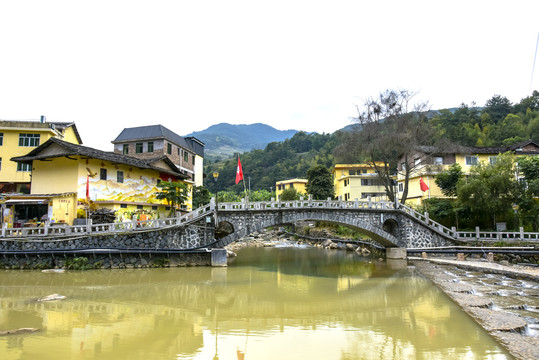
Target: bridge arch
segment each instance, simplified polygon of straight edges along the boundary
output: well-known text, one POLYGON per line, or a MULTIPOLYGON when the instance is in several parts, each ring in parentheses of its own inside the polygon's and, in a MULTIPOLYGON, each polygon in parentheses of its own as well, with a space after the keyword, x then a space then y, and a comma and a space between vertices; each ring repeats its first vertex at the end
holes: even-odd
POLYGON ((399 226, 398 222, 394 219, 390 218, 390 219, 385 220, 382 227, 384 231, 396 237, 399 237, 399 226))
POLYGON ((264 212, 251 211, 241 212, 234 211, 228 212, 219 212, 218 220, 219 224, 224 223, 230 224, 233 229, 232 232, 222 236, 219 243, 220 246, 225 246, 241 238, 255 232, 258 232, 268 227, 293 224, 299 221, 324 221, 332 223, 341 224, 355 229, 371 238, 386 247, 397 247, 399 242, 398 235, 398 225, 396 221, 388 222, 388 228, 384 230, 379 217, 376 222, 371 219, 367 219, 363 216, 356 216, 358 213, 351 212, 347 214, 340 212, 303 209, 301 210, 295 209, 295 211, 288 211, 284 210, 280 211, 264 212))

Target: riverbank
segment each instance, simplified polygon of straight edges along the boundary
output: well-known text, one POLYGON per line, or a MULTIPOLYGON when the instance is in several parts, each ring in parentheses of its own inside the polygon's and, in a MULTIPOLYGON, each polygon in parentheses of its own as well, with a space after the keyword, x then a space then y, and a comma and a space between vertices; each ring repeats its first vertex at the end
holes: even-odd
POLYGON ((441 290, 456 303, 501 344, 517 359, 539 359, 539 269, 526 266, 512 265, 505 265, 483 261, 477 259, 460 261, 450 258, 418 258, 412 257, 408 259, 414 270, 433 282, 441 290))

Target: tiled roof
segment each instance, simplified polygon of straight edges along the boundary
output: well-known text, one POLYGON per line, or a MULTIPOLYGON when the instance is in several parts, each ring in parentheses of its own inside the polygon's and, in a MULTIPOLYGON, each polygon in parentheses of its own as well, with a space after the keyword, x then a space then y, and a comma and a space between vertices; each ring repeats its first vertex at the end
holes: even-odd
POLYGON ((181 136, 161 125, 147 125, 149 126, 144 126, 129 128, 124 128, 122 131, 112 143, 120 143, 128 141, 160 139, 165 139, 179 146, 189 150, 203 157, 204 153, 203 149, 204 143, 193 137, 185 138, 181 136), (196 141, 196 144, 192 143, 196 141))
POLYGON ((27 154, 22 156, 11 158, 12 161, 27 163, 35 160, 39 160, 57 157, 76 156, 84 156, 90 158, 98 159, 115 163, 138 167, 144 169, 150 169, 171 174, 181 179, 187 179, 188 177, 180 172, 180 171, 172 162, 168 157, 164 156, 152 159, 141 159, 125 155, 112 152, 107 152, 85 146, 73 144, 56 138, 51 138, 27 154), (41 152, 55 144, 63 148, 60 152, 44 154, 41 152), (152 164, 162 159, 171 169, 166 169, 154 166, 152 164))
POLYGON ((458 154, 495 154, 504 153, 510 151, 520 154, 539 154, 539 145, 532 140, 528 140, 523 142, 503 147, 473 147, 457 145, 456 144, 444 149, 440 149, 433 146, 419 146, 419 150, 425 153, 432 154, 449 154, 453 153, 458 154), (524 147, 531 147, 538 149, 538 151, 528 151, 521 149, 524 147))

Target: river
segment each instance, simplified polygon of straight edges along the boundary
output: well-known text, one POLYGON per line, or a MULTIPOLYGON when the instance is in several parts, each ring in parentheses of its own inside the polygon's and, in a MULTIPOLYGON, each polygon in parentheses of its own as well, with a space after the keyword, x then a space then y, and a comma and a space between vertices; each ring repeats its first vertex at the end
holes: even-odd
POLYGON ((149 269, 73 271, 62 273, 43 273, 35 271, 0 271, 0 332, 21 328, 37 328, 37 332, 0 336, 0 358, 4 360, 25 359, 245 359, 322 359, 327 360, 380 359, 507 359, 511 357, 498 343, 431 283, 415 273, 411 266, 394 267, 360 257, 354 253, 313 248, 283 247, 279 248, 246 248, 239 250, 237 259, 227 268, 194 267, 149 269), (47 302, 36 300, 51 294, 61 294, 67 299, 47 302))

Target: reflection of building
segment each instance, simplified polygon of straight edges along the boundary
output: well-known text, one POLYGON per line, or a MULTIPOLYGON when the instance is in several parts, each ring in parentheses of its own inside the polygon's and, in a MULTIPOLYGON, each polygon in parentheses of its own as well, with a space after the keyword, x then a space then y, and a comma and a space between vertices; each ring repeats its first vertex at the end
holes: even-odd
MULTIPOLYGON (((44 215, 51 220, 72 224, 79 208, 84 208, 84 203, 87 196, 99 207, 115 210, 118 218, 127 220, 136 215, 143 220, 154 217, 167 215, 169 209, 164 200, 157 200, 154 194, 158 191, 157 184, 161 181, 184 181, 187 177, 165 156, 148 159, 139 159, 124 155, 103 151, 66 142, 53 137, 26 155, 12 158, 17 163, 24 164, 32 168, 31 196, 15 195, 6 198, 7 210, 12 209, 12 224, 23 223, 30 218, 16 220, 15 215, 19 214, 16 209, 18 203, 47 205, 46 213, 42 214, 31 214, 39 219, 44 215)), ((191 199, 184 210, 191 210, 191 199)))
POLYGON ((166 156, 193 182, 195 186, 203 186, 203 170, 204 143, 193 137, 183 137, 178 135, 172 131, 161 125, 146 126, 131 128, 125 128, 112 143, 114 144, 114 152, 143 159, 150 159, 162 156, 166 156))
MULTIPOLYGON (((360 164, 336 164, 333 169, 333 179, 336 198, 341 196, 342 200, 348 201, 357 199, 362 200, 370 198, 375 201, 387 200, 385 188, 373 165, 368 163, 360 164)), ((377 164, 379 166, 383 166, 383 163, 377 164)))
POLYGON ((399 164, 399 174, 397 180, 400 195, 404 189, 404 180, 403 170, 407 166, 414 167, 409 179, 407 202, 419 205, 422 201, 431 197, 444 197, 440 189, 435 183, 435 176, 441 172, 447 171, 452 164, 460 164, 463 174, 468 176, 472 167, 482 163, 489 164, 493 164, 500 153, 511 152, 517 156, 524 156, 528 155, 539 156, 539 144, 532 141, 527 141, 522 143, 506 147, 467 147, 455 145, 452 149, 442 151, 431 147, 425 146, 419 147, 418 151, 414 155, 410 157, 412 163, 408 164, 402 161, 399 164), (428 191, 421 191, 420 180, 421 178, 428 187, 428 191))
POLYGON ((27 153, 52 137, 60 139, 71 143, 82 144, 82 141, 74 123, 58 122, 46 122, 44 115, 40 121, 14 121, 0 120, 0 193, 9 193, 24 192, 29 193, 31 167, 27 164, 18 163, 10 161, 11 157, 21 156, 27 153))
POLYGON ((304 179, 299 179, 295 178, 297 179, 291 179, 287 180, 279 181, 276 182, 276 195, 278 199, 279 199, 284 190, 293 188, 296 189, 297 193, 302 194, 306 194, 306 187, 308 180, 304 179))

